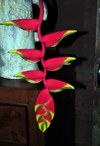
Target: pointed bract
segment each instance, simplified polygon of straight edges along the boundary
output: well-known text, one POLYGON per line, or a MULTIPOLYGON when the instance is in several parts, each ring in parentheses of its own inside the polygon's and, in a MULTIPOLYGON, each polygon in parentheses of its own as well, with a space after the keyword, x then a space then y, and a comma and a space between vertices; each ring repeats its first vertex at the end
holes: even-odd
POLYGON ((57 58, 53 58, 46 60, 44 64, 46 64, 44 66, 47 70, 52 71, 56 71, 62 68, 63 65, 70 65, 71 63, 69 62, 77 59, 73 57, 59 57, 57 58))
POLYGON ((43 132, 45 132, 50 125, 51 121, 50 120, 50 116, 48 114, 48 116, 46 120, 46 115, 45 117, 44 115, 44 119, 43 116, 38 123, 39 129, 43 132), (48 119, 47 121, 48 118, 49 120, 48 122, 48 119))
POLYGON ((34 49, 18 49, 16 50, 10 50, 9 53, 14 53, 19 55, 24 59, 30 62, 35 62, 33 63, 40 61, 41 58, 43 57, 42 52, 42 51, 34 49))
POLYGON ((36 119, 37 120, 39 127, 39 128, 43 133, 50 125, 51 121, 54 117, 55 111, 54 102, 52 97, 47 89, 43 89, 38 96, 38 97, 35 104, 36 119))
POLYGON ((38 20, 36 19, 19 19, 17 20, 12 20, 0 23, 0 25, 13 25, 21 28, 28 31, 34 31, 38 29, 38 20))
POLYGON ((66 89, 75 89, 73 86, 65 82, 59 80, 53 79, 47 79, 45 83, 46 88, 50 91, 53 92, 59 92, 66 89))
POLYGON ((16 77, 21 77, 21 78, 26 80, 27 81, 31 83, 38 83, 42 81, 44 77, 44 73, 42 71, 36 70, 30 70, 32 71, 27 71, 19 73, 14 75, 16 77))
POLYGON ((44 46, 51 47, 56 47, 54 46, 58 45, 59 42, 65 37, 78 31, 76 30, 65 30, 67 31, 62 31, 56 32, 49 34, 48 34, 44 36, 43 37, 43 43, 46 45, 44 46))

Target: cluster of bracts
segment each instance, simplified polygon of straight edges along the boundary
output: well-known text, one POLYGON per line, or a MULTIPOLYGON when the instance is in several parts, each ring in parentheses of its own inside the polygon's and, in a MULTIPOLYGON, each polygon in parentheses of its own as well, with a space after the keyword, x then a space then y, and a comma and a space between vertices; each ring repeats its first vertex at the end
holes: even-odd
POLYGON ((62 57, 52 58, 45 61, 44 60, 45 51, 45 47, 54 47, 65 37, 78 31, 76 30, 69 30, 56 32, 42 36, 41 33, 41 25, 43 20, 44 10, 43 5, 43 1, 41 0, 39 0, 40 10, 39 18, 37 19, 24 19, 12 20, 1 23, 0 24, 1 25, 14 25, 23 29, 26 31, 33 31, 37 30, 38 34, 39 41, 41 42, 42 49, 41 51, 36 49, 24 49, 10 50, 9 53, 15 53, 19 55, 24 59, 26 60, 34 63, 40 61, 44 69, 44 71, 36 70, 32 70, 19 73, 13 76, 20 77, 26 80, 31 83, 38 83, 42 81, 45 87, 40 93, 37 98, 35 105, 36 119, 38 123, 39 127, 39 128, 43 133, 50 125, 51 121, 54 117, 55 111, 54 101, 50 93, 51 92, 59 92, 65 89, 74 89, 74 87, 68 83, 59 80, 53 79, 46 79, 46 76, 47 70, 50 71, 56 71, 62 68, 63 65, 70 65, 70 62, 76 59, 77 58, 71 57, 62 57))

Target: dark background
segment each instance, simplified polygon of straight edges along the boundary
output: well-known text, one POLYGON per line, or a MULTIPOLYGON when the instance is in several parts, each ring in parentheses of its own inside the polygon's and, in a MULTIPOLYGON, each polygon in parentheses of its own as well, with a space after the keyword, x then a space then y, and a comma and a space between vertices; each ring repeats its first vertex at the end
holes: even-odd
MULTIPOLYGON (((54 146, 58 145, 65 146, 92 146, 92 122, 93 104, 93 100, 94 88, 93 90, 94 82, 94 70, 95 48, 96 40, 97 2, 96 0, 44 0, 47 5, 48 9, 48 17, 47 21, 42 23, 42 35, 58 31, 69 30, 77 30, 78 32, 65 38, 61 41, 57 47, 51 48, 46 48, 45 60, 49 58, 63 56, 77 57, 76 61, 72 62, 71 66, 64 66, 61 70, 54 72, 47 72, 47 78, 53 78, 61 80, 67 82, 71 84, 75 87, 75 90, 65 90, 59 93, 51 93, 55 103, 55 116, 52 121, 50 126, 45 133, 45 146, 54 146)), ((22 80, 7 80, 0 78, 0 145, 7 145, 26 146, 28 141, 33 146, 38 146, 42 145, 43 139, 41 135, 38 131, 38 127, 36 121, 33 106, 37 97, 37 88, 44 88, 42 83, 37 86, 27 84, 27 82, 22 80), (35 145, 34 141, 38 144, 35 145), (38 139, 40 135, 40 139, 38 139), (35 89, 36 91, 32 90, 35 89)), ((38 18, 39 14, 39 8, 35 5, 33 5, 33 14, 34 18, 38 18)), ((37 49, 41 49, 41 45, 39 42, 35 44, 37 49)), ((38 64, 41 70, 43 69, 40 62, 38 64)))
MULTIPOLYGON (((48 5, 48 17, 47 22, 43 22, 42 27, 42 35, 52 32, 56 31, 67 30, 78 30, 78 33, 69 36, 62 40, 58 46, 54 48, 46 48, 46 55, 45 59, 60 56, 70 56, 78 58, 73 62, 71 66, 65 66, 60 70, 56 72, 50 73, 47 74, 47 78, 54 78, 62 80, 68 82, 75 86, 75 91, 68 90, 58 93, 52 94, 55 102, 55 116, 53 120, 49 129, 45 133, 46 142, 46 146, 52 145, 52 146, 60 144, 64 146, 68 145, 69 146, 92 146, 92 121, 93 99, 93 90, 94 68, 95 49, 96 35, 96 30, 97 8, 97 1, 93 0, 90 1, 86 0, 76 0, 78 1, 72 0, 49 0, 44 2, 48 5)), ((35 10, 34 13, 35 16, 35 10)))

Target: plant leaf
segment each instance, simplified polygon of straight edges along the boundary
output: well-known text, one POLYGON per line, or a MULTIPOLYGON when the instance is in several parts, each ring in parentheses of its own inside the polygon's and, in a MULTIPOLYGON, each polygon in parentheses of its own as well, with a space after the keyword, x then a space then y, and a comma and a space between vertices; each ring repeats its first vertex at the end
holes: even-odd
POLYGON ((59 92, 66 89, 75 89, 73 86, 65 82, 59 80, 53 79, 48 79, 45 81, 45 85, 48 90, 52 92, 59 92))
POLYGON ((65 37, 78 31, 76 30, 65 30, 67 31, 62 31, 56 32, 49 34, 48 34, 44 36, 43 37, 43 43, 46 45, 44 46, 51 47, 56 47, 54 46, 58 45, 59 42, 65 37))
POLYGON ((19 73, 14 75, 16 77, 20 77, 31 83, 38 83, 42 81, 44 76, 44 73, 42 71, 36 70, 30 70, 32 71, 27 71, 19 73))
POLYGON ((73 57, 59 57, 57 58, 52 58, 45 61, 45 65, 44 66, 47 70, 52 71, 56 71, 62 68, 63 65, 68 65, 72 64, 68 62, 72 61, 77 59, 73 57))
POLYGON ((51 121, 54 117, 55 111, 54 102, 52 97, 47 89, 43 89, 38 96, 37 100, 36 101, 35 105, 36 119, 38 123, 39 128, 43 133, 50 125, 51 121))
POLYGON ((36 19, 19 19, 17 20, 12 20, 0 23, 0 25, 14 25, 28 31, 33 31, 37 30, 38 26, 38 20, 36 19))
POLYGON ((15 50, 10 50, 9 53, 14 53, 19 55, 24 59, 30 62, 36 62, 41 61, 39 60, 43 57, 42 52, 42 51, 34 49, 19 49, 15 50))

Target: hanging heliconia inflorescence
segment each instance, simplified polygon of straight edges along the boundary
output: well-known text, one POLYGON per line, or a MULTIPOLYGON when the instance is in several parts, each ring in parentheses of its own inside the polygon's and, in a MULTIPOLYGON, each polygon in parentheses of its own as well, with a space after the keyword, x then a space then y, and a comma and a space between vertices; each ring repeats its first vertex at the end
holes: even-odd
POLYGON ((38 35, 39 41, 40 41, 42 46, 42 50, 30 49, 22 49, 12 50, 8 52, 15 53, 19 55, 24 59, 26 60, 34 63, 40 61, 44 69, 44 71, 36 70, 22 72, 15 75, 14 76, 23 78, 24 79, 31 83, 38 83, 42 81, 43 81, 45 88, 39 94, 36 101, 35 105, 36 119, 38 123, 39 128, 43 133, 50 125, 51 121, 54 117, 55 113, 55 110, 54 101, 50 93, 51 92, 59 92, 66 89, 73 89, 75 88, 71 85, 65 82, 59 80, 53 79, 46 79, 46 76, 47 70, 50 71, 56 71, 62 68, 63 65, 69 65, 72 63, 69 63, 77 58, 71 57, 64 57, 52 58, 45 61, 44 60, 45 50, 45 46, 48 47, 54 47, 65 37, 78 31, 76 30, 68 30, 56 32, 42 36, 41 33, 41 26, 43 19, 44 11, 43 4, 42 0, 39 0, 40 10, 40 14, 38 19, 21 19, 8 21, 1 23, 0 24, 1 25, 14 25, 23 29, 27 31, 33 31, 37 30, 38 31, 38 35))

